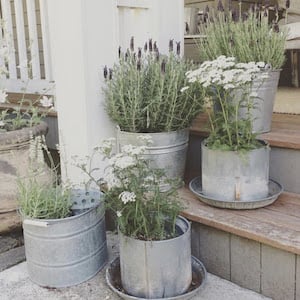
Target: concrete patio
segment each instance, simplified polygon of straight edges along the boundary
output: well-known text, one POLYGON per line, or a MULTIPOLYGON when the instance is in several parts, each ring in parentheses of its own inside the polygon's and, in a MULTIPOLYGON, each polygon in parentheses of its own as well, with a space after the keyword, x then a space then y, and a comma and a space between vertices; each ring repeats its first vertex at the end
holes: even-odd
MULTIPOLYGON (((93 278, 86 282, 73 287, 56 289, 50 288, 42 288, 30 281, 26 267, 26 262, 23 262, 1 272, 0 273, 0 278, 1 300, 61 300, 65 299, 72 300, 116 300, 120 298, 110 290, 105 281, 105 268, 93 278)), ((192 300, 248 300, 257 300, 270 299, 254 292, 240 287, 239 286, 211 274, 208 274, 207 282, 201 291, 192 300)), ((109 262, 118 255, 118 240, 116 235, 108 232, 107 238, 108 242, 109 262)), ((12 257, 15 252, 11 252, 12 257)))

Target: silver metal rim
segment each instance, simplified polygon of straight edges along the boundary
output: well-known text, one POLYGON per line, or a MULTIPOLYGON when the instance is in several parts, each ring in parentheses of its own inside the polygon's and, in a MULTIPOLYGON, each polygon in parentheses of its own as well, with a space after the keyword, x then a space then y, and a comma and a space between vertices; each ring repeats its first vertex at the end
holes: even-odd
POLYGON ((189 189, 203 202, 212 206, 223 208, 235 209, 239 210, 246 209, 253 209, 263 207, 272 204, 279 196, 283 191, 282 185, 275 181, 270 179, 268 184, 269 192, 267 197, 259 199, 254 199, 250 201, 234 201, 230 200, 225 202, 224 199, 218 199, 211 197, 209 197, 203 194, 200 177, 195 177, 197 178, 192 179, 189 185, 189 189))
MULTIPOLYGON (((196 258, 197 257, 192 256, 192 271, 202 278, 201 283, 200 285, 193 290, 177 296, 165 298, 157 298, 153 300, 187 300, 194 296, 196 294, 202 289, 206 282, 207 276, 207 272, 204 266, 201 261, 196 258)), ((124 292, 116 288, 115 283, 113 276, 113 273, 118 271, 117 269, 119 265, 119 257, 117 257, 111 262, 106 270, 106 281, 111 290, 118 294, 122 299, 131 300, 135 300, 139 299, 142 300, 146 300, 146 298, 141 298, 129 295, 124 292)))

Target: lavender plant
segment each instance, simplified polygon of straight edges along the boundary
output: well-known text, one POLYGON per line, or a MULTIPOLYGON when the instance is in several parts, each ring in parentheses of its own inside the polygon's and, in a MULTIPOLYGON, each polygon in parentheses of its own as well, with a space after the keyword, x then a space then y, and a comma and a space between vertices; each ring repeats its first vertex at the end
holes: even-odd
POLYGON ((181 89, 187 84, 185 73, 193 67, 191 62, 184 61, 180 56, 180 44, 177 43, 175 51, 172 39, 169 43, 169 56, 161 55, 155 41, 150 40, 147 44, 146 42, 143 49, 139 47, 136 53, 134 50, 134 41, 132 37, 130 49, 123 54, 119 48, 119 61, 110 69, 104 68, 104 76, 106 80, 106 84, 104 91, 106 98, 106 110, 111 120, 120 126, 121 130, 132 132, 155 132, 170 131, 188 128, 195 117, 202 111, 204 99, 202 90, 198 87, 191 89, 186 93, 181 93, 181 89))
POLYGON ((58 168, 55 164, 49 151, 46 146, 44 137, 39 136, 30 141, 30 160, 29 169, 26 176, 21 177, 20 175, 17 179, 18 193, 18 199, 21 215, 27 218, 40 219, 55 219, 67 217, 71 215, 71 208, 72 204, 70 196, 71 196, 71 189, 67 186, 58 185, 59 177, 58 172, 58 168), (45 152, 51 166, 49 170, 45 169, 44 160, 44 156, 42 150, 45 152))
POLYGON ((237 10, 231 7, 228 11, 225 10, 221 1, 218 1, 218 11, 211 11, 207 8, 205 14, 205 21, 201 26, 201 31, 205 34, 205 38, 198 41, 199 53, 201 60, 212 60, 221 55, 236 57, 237 61, 246 63, 252 61, 256 62, 263 61, 269 65, 273 70, 281 68, 285 60, 284 51, 284 46, 286 38, 286 33, 279 30, 278 21, 279 17, 277 8, 276 6, 275 18, 269 22, 269 18, 268 5, 263 6, 259 4, 252 5, 248 11, 243 12, 242 5, 242 1, 239 1, 239 9, 237 10))

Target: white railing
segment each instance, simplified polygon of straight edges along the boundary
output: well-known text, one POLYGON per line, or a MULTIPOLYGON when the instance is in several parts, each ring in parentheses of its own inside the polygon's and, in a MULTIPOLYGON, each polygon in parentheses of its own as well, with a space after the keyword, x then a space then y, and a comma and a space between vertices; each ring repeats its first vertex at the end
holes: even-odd
POLYGON ((1 86, 5 86, 8 92, 21 93, 19 92, 46 94, 54 94, 54 86, 51 67, 51 58, 49 48, 49 41, 46 0, 1 0, 1 14, 6 24, 6 33, 12 40, 15 51, 11 53, 7 63, 8 71, 6 78, 1 77, 1 86))

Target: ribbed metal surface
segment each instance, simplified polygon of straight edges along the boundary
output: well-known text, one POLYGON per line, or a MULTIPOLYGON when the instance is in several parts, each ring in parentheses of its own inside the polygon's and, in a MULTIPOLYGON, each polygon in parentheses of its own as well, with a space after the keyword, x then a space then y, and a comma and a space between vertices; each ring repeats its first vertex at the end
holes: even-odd
MULTIPOLYGON (((253 127, 253 132, 259 133, 268 132, 271 130, 271 127, 273 110, 278 83, 279 82, 280 70, 276 71, 272 71, 268 73, 269 77, 262 82, 258 80, 254 81, 251 92, 257 93, 257 96, 254 98, 253 107, 251 110, 251 117, 253 121, 252 125, 253 127)), ((247 108, 241 108, 239 112, 241 117, 247 116, 247 108)))
POLYGON ((144 241, 124 236, 121 232, 119 235, 120 239, 120 256, 121 278, 123 287, 128 294, 144 298, 165 298, 180 295, 186 292, 190 285, 192 280, 191 257, 191 244, 190 246, 191 230, 190 224, 186 219, 179 217, 176 224, 181 233, 178 237, 166 240, 158 241, 144 241))
POLYGON ((123 146, 128 144, 137 145, 142 145, 142 142, 138 138, 138 136, 148 136, 152 138, 153 143, 147 147, 147 151, 145 157, 151 161, 154 168, 159 168, 164 169, 168 178, 179 178, 183 179, 184 175, 186 159, 187 148, 188 146, 189 134, 188 130, 181 130, 177 131, 156 133, 132 133, 130 132, 118 131, 118 139, 119 149, 123 146))
POLYGON ((107 259, 107 251, 105 227, 105 219, 103 203, 82 213, 74 216, 62 219, 44 220, 23 220, 23 226, 26 258, 30 279, 41 286, 56 287, 63 287, 75 285, 87 280, 95 275, 104 265, 107 259))
POLYGON ((202 184, 203 194, 209 197, 226 201, 245 201, 265 198, 268 194, 269 170, 269 154, 270 150, 267 145, 261 147, 244 153, 233 151, 212 150, 207 147, 204 140, 201 145, 202 157, 202 184))

